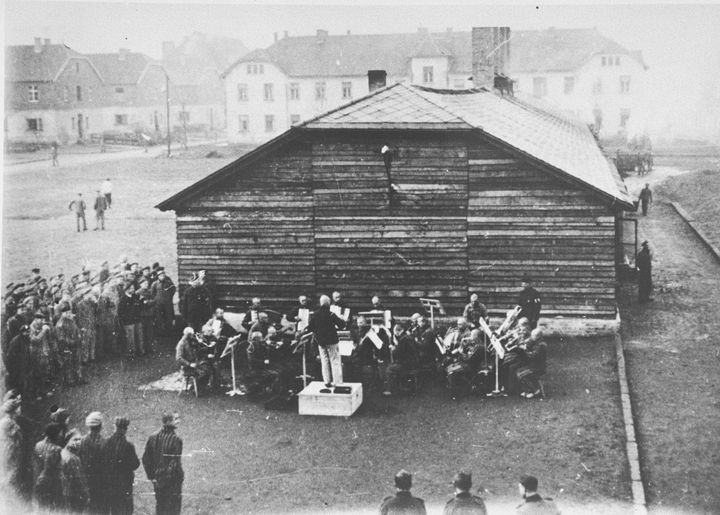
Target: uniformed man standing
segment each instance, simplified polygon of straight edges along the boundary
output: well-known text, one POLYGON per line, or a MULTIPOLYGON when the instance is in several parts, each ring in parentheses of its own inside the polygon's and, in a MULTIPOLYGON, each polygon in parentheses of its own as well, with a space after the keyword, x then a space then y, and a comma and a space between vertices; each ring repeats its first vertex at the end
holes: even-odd
POLYGON ((644 302, 651 301, 652 281, 652 256, 648 245, 648 241, 643 241, 641 248, 636 257, 636 266, 638 270, 639 301, 644 302))
POLYGON ((646 216, 648 211, 649 206, 652 202, 652 193, 649 187, 649 183, 646 183, 644 188, 641 191, 639 195, 639 199, 641 206, 643 216, 646 216))
POLYGON ((468 515, 473 514, 482 515, 486 515, 487 511, 483 499, 470 493, 472 485, 472 475, 468 472, 459 472, 454 478, 453 485, 455 489, 455 496, 446 503, 443 513, 445 515, 453 515, 458 514, 468 515))
POLYGON ((183 447, 182 439, 175 434, 175 430, 179 422, 179 415, 167 413, 162 416, 162 429, 149 437, 142 459, 143 466, 147 476, 154 486, 156 501, 156 515, 179 515, 181 511, 182 499, 182 485, 184 478, 184 473, 181 462, 183 447))
POLYGON ((531 286, 531 280, 528 274, 523 274, 521 281, 522 291, 520 292, 518 304, 522 309, 517 318, 527 318, 530 324, 531 329, 534 329, 537 325, 541 309, 541 298, 539 292, 531 286))
POLYGON ((401 470, 395 475, 394 480, 397 491, 395 495, 386 497, 381 505, 380 510, 380 515, 426 515, 426 509, 423 500, 412 496, 410 490, 412 486, 412 475, 405 470, 401 470))
POLYGON ((523 503, 516 507, 516 513, 523 515, 560 515, 560 511, 551 498, 544 498, 537 493, 538 479, 532 476, 524 475, 520 478, 519 489, 523 499, 523 503))

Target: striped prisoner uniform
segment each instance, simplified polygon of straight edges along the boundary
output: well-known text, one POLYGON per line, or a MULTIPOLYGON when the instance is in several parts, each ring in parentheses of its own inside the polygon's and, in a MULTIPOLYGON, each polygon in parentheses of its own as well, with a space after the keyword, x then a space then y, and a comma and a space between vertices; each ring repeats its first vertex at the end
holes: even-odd
POLYGON ((183 447, 182 439, 176 435, 174 427, 166 426, 159 431, 149 437, 142 459, 143 466, 147 476, 154 484, 156 497, 156 515, 175 515, 180 513, 182 500, 182 483, 184 479, 184 474, 181 463, 181 458, 183 447))

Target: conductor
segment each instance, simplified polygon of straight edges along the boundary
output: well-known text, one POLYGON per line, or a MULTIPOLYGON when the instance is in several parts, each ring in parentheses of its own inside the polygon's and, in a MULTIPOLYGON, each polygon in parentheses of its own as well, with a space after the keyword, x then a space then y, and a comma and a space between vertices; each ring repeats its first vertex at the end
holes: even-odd
POLYGON ((339 352, 338 338, 337 329, 343 329, 346 322, 330 311, 330 299, 326 294, 320 297, 320 307, 311 319, 307 330, 315 334, 321 361, 323 380, 326 388, 320 391, 324 393, 330 393, 329 388, 343 382, 341 358, 339 352))

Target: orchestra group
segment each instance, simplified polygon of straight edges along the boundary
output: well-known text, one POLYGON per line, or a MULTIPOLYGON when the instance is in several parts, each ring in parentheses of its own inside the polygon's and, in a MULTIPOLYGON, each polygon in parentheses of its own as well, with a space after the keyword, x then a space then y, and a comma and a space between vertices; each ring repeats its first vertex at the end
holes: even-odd
POLYGON ((406 319, 395 319, 377 296, 372 298, 366 311, 353 312, 337 290, 331 296, 321 295, 317 306, 312 306, 308 296, 299 296, 297 305, 285 315, 267 308, 258 297, 253 299, 237 331, 225 318, 224 310, 218 308, 206 323, 187 326, 176 348, 176 359, 186 377, 194 377, 201 388, 219 386, 226 356, 232 352, 235 370, 241 382, 239 393, 270 392, 293 395, 309 380, 321 380, 326 384, 321 393, 344 393, 342 383, 361 382, 365 389, 377 389, 386 396, 417 387, 420 382, 435 379, 443 379, 453 397, 470 391, 498 395, 516 394, 528 399, 541 397, 543 393, 540 378, 545 372, 547 346, 537 325, 541 307, 540 295, 530 284, 530 277, 524 276, 516 307, 508 312, 506 319, 494 330, 490 327, 487 309, 473 293, 461 316, 446 330, 440 333, 425 316, 417 313, 406 319))

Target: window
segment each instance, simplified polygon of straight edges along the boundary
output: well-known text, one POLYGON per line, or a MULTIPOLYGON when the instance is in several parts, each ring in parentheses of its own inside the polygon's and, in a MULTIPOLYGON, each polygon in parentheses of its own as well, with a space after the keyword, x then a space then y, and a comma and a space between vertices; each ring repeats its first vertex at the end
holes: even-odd
POLYGON ((262 74, 264 73, 264 66, 263 64, 259 64, 259 73, 262 74))
POLYGON ((88 88, 87 97, 88 101, 92 101, 92 95, 93 91, 91 86, 88 86, 88 88))
POLYGON ((465 80, 463 79, 454 79, 453 83, 453 87, 456 89, 465 89, 465 80))
POLYGON ((249 74, 247 75, 252 74, 252 66, 251 64, 247 64, 247 68, 246 73, 249 74))
POLYGON ((33 102, 34 103, 39 101, 39 90, 37 85, 29 85, 28 88, 28 98, 29 102, 33 102))
POLYGON ((432 66, 427 66, 423 67, 423 83, 426 84, 432 84, 434 81, 434 75, 433 71, 434 71, 432 66))
POLYGON ((64 86, 63 89, 63 100, 64 102, 68 102, 69 100, 69 88, 66 86, 64 86))
POLYGON ((543 97, 547 95, 547 81, 545 77, 533 77, 533 93, 535 97, 543 97))
POLYGON ((620 93, 623 94, 628 94, 630 91, 630 83, 631 77, 626 75, 627 76, 621 76, 620 79, 620 93))
POLYGON ((238 84, 237 87, 237 100, 241 102, 249 100, 248 99, 248 89, 247 84, 238 84))
POLYGON ((247 133, 249 130, 249 120, 248 115, 239 115, 239 117, 238 132, 243 133, 247 133))
POLYGON ((85 126, 86 130, 89 129, 89 117, 87 116, 85 116, 85 126))
POLYGON ((290 118, 291 122, 291 125, 295 125, 299 123, 300 123, 300 115, 296 114, 291 114, 290 118))
POLYGON ((592 93, 596 95, 598 95, 602 93, 602 83, 600 79, 597 79, 593 84, 592 89, 592 93))
POLYGON ((115 93, 120 94, 124 94, 124 87, 115 87, 115 93))
POLYGON ((569 76, 564 78, 564 94, 568 95, 573 93, 574 89, 575 81, 575 77, 571 76, 569 76))
POLYGON ((80 85, 79 85, 77 86, 76 87, 76 100, 78 101, 82 101, 82 89, 80 85))
POLYGON ((352 83, 350 82, 342 82, 342 98, 345 99, 351 99, 352 97, 352 83))
POLYGON ((622 128, 626 128, 627 126, 627 122, 630 117, 631 111, 630 113, 630 109, 621 109, 620 112, 620 127, 622 128))
POLYGON ((272 101, 274 100, 273 89, 273 84, 271 83, 265 83, 264 86, 264 100, 267 101, 272 101))
POLYGON ((114 117, 115 121, 115 125, 127 125, 128 121, 128 115, 126 114, 115 114, 114 117))
POLYGON ((602 56, 601 59, 601 66, 603 66, 603 67, 607 65, 607 58, 606 56, 602 56))
POLYGON ((291 100, 299 100, 300 98, 300 90, 299 83, 290 83, 289 89, 290 99, 291 100))
POLYGON ((274 129, 274 116, 272 115, 265 115, 265 132, 272 132, 274 129))
POLYGON ((620 64, 620 58, 619 56, 615 56, 615 66, 619 66, 620 64))
POLYGON ((178 120, 181 122, 189 122, 190 120, 190 113, 187 111, 182 111, 178 112, 178 120))
POLYGON ((260 73, 260 74, 264 73, 264 68, 263 64, 248 64, 247 67, 247 74, 256 74, 260 73))
POLYGON ((28 118, 27 121, 27 126, 28 130, 33 131, 43 131, 43 127, 42 118, 28 118))
POLYGON ((315 96, 316 100, 324 100, 325 98, 326 83, 324 82, 316 82, 315 87, 315 96))
POLYGON ((76 62, 75 65, 75 69, 76 73, 79 73, 80 71, 80 67, 79 62, 76 62))

